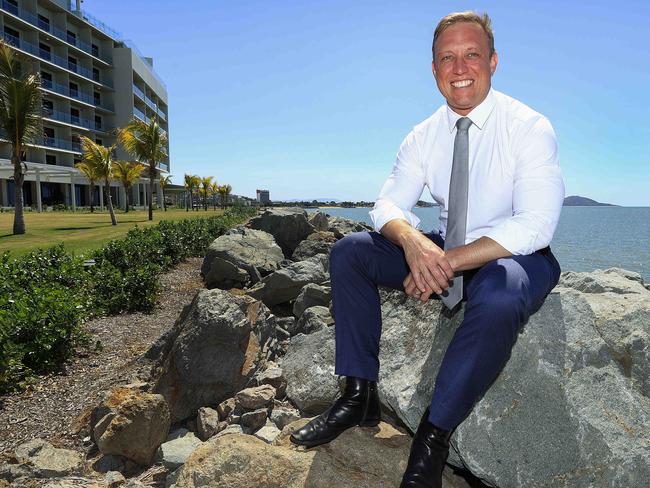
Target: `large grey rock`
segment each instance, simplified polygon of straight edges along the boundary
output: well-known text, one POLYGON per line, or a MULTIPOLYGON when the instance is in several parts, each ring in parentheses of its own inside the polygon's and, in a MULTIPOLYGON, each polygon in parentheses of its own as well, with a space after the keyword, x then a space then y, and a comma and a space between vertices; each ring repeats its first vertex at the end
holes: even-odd
POLYGON ((334 327, 328 327, 308 335, 300 334, 293 337, 286 354, 282 359, 280 364, 287 379, 287 397, 293 401, 295 405, 303 411, 315 414, 320 413, 330 406, 340 389, 337 377, 334 373, 335 346, 334 341, 334 327))
MULTIPOLYGON (((382 421, 376 428, 355 428, 346 430, 336 439, 326 445, 306 450, 293 445, 288 438, 291 432, 305 424, 310 419, 302 419, 287 426, 271 445, 255 436, 236 434, 213 438, 198 449, 174 475, 169 486, 177 488, 192 488, 202 486, 241 488, 390 488, 398 486, 407 463, 410 446, 410 436, 382 421)), ((443 488, 465 488, 469 486, 445 469, 443 488)))
POLYGON ((256 299, 263 301, 267 306, 271 306, 287 302, 296 298, 304 286, 309 283, 319 283, 329 279, 329 260, 327 255, 320 254, 303 261, 295 262, 285 268, 276 271, 262 279, 262 281, 247 291, 248 294, 256 299))
POLYGON ((295 301, 293 308, 293 313, 296 317, 300 317, 307 308, 318 305, 327 307, 331 299, 331 288, 328 286, 324 286, 314 283, 309 283, 303 287, 295 301))
POLYGON ((301 241, 314 231, 314 226, 309 223, 307 213, 304 209, 297 207, 290 207, 288 208, 272 208, 253 218, 249 222, 249 226, 253 229, 261 230, 269 233, 273 235, 277 244, 281 247, 285 257, 290 257, 293 252, 301 241))
POLYGON ((246 295, 236 295, 222 289, 200 290, 191 304, 174 327, 174 332, 165 336, 170 345, 160 348, 167 353, 159 361, 161 365, 154 389, 165 397, 170 407, 172 422, 180 421, 192 415, 202 406, 219 404, 231 397, 245 386, 255 373, 262 358, 262 346, 275 337, 275 318, 264 304, 246 295))
POLYGON ((329 226, 328 214, 324 213, 320 211, 317 211, 309 216, 309 221, 314 227, 318 231, 326 231, 329 226))
POLYGON ((248 284, 257 282, 262 277, 279 268, 284 256, 281 249, 276 243, 272 235, 263 231, 239 226, 232 229, 212 242, 207 251, 202 264, 201 273, 208 288, 217 287, 227 289, 234 287, 242 288, 248 284))
POLYGON ((318 254, 329 254, 333 245, 337 239, 333 233, 324 231, 311 234, 304 240, 300 242, 292 254, 291 260, 296 261, 300 261, 318 254))
MULTIPOLYGON (((635 278, 631 280, 627 273, 609 270, 590 273, 563 273, 560 283, 523 328, 507 364, 492 386, 454 433, 449 463, 469 469, 486 483, 493 486, 643 487, 650 478, 650 452, 647 434, 650 430, 650 402, 647 395, 648 359, 650 316, 650 292, 635 278)), ((393 408, 411 429, 415 429, 420 415, 430 400, 435 376, 445 350, 463 316, 464 307, 451 320, 439 315, 440 304, 437 300, 424 306, 398 292, 382 292, 382 314, 384 331, 381 344, 380 394, 383 402, 393 408), (430 351, 423 351, 422 344, 431 344, 430 351)))

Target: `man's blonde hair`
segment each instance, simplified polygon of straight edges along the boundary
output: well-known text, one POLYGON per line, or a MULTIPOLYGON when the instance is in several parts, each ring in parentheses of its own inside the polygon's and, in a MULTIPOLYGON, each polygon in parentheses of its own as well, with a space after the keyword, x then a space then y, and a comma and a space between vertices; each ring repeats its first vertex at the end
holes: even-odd
POLYGON ((445 30, 452 25, 461 22, 473 22, 479 25, 483 30, 487 36, 490 52, 489 51, 490 58, 495 51, 494 46, 494 37, 491 24, 491 19, 487 13, 479 14, 473 11, 467 11, 463 12, 457 12, 451 13, 442 18, 435 29, 432 46, 432 55, 435 60, 435 45, 436 41, 445 30))

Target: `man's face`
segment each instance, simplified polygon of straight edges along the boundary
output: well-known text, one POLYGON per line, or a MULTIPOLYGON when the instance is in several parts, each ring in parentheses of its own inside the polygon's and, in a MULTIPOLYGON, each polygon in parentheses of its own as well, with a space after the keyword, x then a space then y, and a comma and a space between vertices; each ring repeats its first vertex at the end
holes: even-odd
POLYGON ((466 115, 484 100, 491 86, 491 77, 496 69, 498 58, 495 52, 490 58, 488 37, 479 24, 471 22, 459 22, 448 27, 437 39, 435 45, 435 58, 432 64, 433 73, 440 91, 447 101, 450 108, 460 115, 466 115))

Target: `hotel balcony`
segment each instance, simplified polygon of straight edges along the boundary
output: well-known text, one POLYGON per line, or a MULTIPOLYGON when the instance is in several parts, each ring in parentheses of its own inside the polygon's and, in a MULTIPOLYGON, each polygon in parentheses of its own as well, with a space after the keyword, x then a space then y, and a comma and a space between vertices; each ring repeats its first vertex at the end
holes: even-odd
POLYGON ((97 80, 92 71, 78 65, 51 52, 44 50, 37 46, 29 42, 4 32, 3 37, 8 43, 18 49, 39 59, 50 63, 81 76, 89 80, 100 83, 113 89, 113 82, 105 78, 101 81, 97 80))
POLYGON ((43 107, 42 111, 44 119, 48 119, 58 122, 62 122, 69 125, 93 131, 97 131, 106 132, 110 130, 109 128, 104 126, 96 121, 81 117, 76 116, 63 112, 43 107))
POLYGON ((72 90, 67 86, 42 78, 41 83, 42 88, 51 92, 65 96, 108 111, 114 112, 114 107, 112 103, 107 102, 97 103, 94 97, 80 90, 72 90))
POLYGON ((0 4, 1 9, 13 15, 35 27, 52 35, 58 39, 108 64, 112 64, 112 58, 104 54, 100 55, 100 53, 90 45, 78 39, 69 36, 68 33, 40 19, 37 14, 23 8, 17 7, 6 0, 2 0, 0 4))

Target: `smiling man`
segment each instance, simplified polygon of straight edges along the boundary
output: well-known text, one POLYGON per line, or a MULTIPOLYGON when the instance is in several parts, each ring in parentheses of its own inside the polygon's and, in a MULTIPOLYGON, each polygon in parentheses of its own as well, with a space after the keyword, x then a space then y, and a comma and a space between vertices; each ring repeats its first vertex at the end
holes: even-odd
POLYGON ((349 234, 334 245, 329 259, 336 335, 336 374, 346 376, 345 392, 330 408, 291 435, 292 442, 310 447, 330 441, 351 426, 376 426, 381 417, 377 387, 382 315, 377 285, 400 289, 425 304, 432 295, 442 300, 449 314, 460 312, 459 304, 466 301, 463 318, 450 343, 438 371, 430 405, 425 409, 414 437, 401 488, 442 487, 442 471, 448 455, 450 436, 487 390, 507 361, 519 331, 559 280, 560 266, 548 246, 557 227, 564 197, 564 185, 558 160, 556 136, 548 119, 521 102, 491 88, 491 79, 499 63, 489 17, 472 12, 452 13, 442 18, 434 32, 432 69, 438 88, 447 102, 430 117, 414 127, 401 144, 396 161, 370 213, 375 230, 349 234), (412 211, 426 185, 440 208, 440 231, 425 233, 418 229, 420 220, 412 211))

